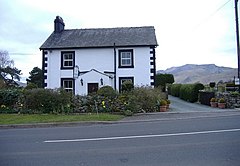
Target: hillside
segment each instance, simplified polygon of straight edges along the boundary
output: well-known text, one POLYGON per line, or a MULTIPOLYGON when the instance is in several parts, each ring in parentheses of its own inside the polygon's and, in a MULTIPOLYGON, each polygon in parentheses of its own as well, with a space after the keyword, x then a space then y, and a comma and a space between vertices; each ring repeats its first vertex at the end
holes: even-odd
POLYGON ((209 64, 199 65, 191 64, 187 64, 182 66, 176 67, 172 67, 165 70, 160 70, 156 72, 159 73, 164 73, 173 74, 175 79, 175 83, 184 83, 182 84, 201 82, 199 83, 207 84, 211 82, 215 82, 217 83, 220 81, 226 82, 232 80, 233 80, 234 76, 237 76, 237 69, 233 68, 225 67, 221 67, 217 66, 214 64, 209 64))

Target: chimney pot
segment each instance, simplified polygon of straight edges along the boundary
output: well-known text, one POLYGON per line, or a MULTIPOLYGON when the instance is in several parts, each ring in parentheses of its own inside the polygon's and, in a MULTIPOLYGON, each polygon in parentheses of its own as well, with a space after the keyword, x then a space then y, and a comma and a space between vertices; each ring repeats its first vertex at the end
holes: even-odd
POLYGON ((56 16, 56 19, 54 21, 54 32, 59 33, 63 31, 64 29, 65 24, 64 24, 63 20, 60 16, 56 16))

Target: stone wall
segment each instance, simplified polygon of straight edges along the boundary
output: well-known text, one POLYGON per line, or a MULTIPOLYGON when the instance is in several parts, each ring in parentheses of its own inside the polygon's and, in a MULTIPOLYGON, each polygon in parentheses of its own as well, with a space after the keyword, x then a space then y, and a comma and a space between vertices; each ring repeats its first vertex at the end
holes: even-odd
POLYGON ((230 93, 227 92, 221 93, 218 92, 216 95, 216 98, 224 98, 227 104, 226 105, 227 108, 240 108, 240 95, 234 95, 230 93))

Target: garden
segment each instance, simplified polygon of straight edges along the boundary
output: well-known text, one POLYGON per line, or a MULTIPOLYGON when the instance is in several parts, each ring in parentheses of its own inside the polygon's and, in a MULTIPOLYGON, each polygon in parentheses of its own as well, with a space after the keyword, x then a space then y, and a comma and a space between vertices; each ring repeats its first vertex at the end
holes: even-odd
POLYGON ((30 89, 26 88, 9 88, 0 90, 0 117, 7 114, 22 115, 90 115, 98 115, 98 117, 102 116, 111 115, 110 120, 116 116, 121 117, 126 116, 130 116, 136 113, 145 112, 155 112, 160 111, 160 106, 166 106, 169 102, 166 98, 166 93, 162 92, 160 88, 154 88, 145 86, 139 87, 135 87, 130 83, 126 81, 123 85, 121 93, 116 92, 113 88, 109 86, 105 86, 101 88, 95 93, 84 96, 75 95, 62 89, 50 89, 34 88, 30 89))

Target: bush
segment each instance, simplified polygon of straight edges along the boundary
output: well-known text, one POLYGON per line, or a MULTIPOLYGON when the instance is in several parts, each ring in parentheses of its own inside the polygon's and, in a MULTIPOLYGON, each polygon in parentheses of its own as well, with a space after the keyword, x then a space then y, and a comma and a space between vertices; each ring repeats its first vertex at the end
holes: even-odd
POLYGON ((30 82, 30 84, 29 82, 25 88, 26 89, 32 89, 37 88, 39 87, 35 84, 30 82))
POLYGON ((198 101, 199 91, 200 90, 204 89, 204 88, 203 84, 197 83, 195 84, 183 84, 180 89, 180 95, 179 97, 184 100, 187 101, 192 102, 196 102, 198 101))
POLYGON ((0 90, 0 112, 3 113, 44 113, 52 113, 56 114, 63 113, 82 113, 99 112, 120 113, 126 115, 130 115, 134 113, 141 112, 152 112, 157 111, 157 101, 166 98, 165 94, 161 92, 160 88, 144 87, 137 87, 129 91, 125 91, 122 93, 118 94, 110 87, 102 87, 98 92, 98 93, 85 96, 78 96, 80 95, 73 96, 72 94, 60 89, 38 89, 40 88, 33 89, 15 90, 17 89, 9 90, 0 90))
POLYGON ((131 103, 135 105, 133 106, 131 111, 136 112, 142 111, 146 112, 150 112, 157 111, 157 107, 156 106, 158 100, 166 98, 165 97, 165 96, 163 92, 162 92, 160 88, 142 87, 136 87, 132 92, 127 94, 129 97, 130 104, 131 103))
POLYGON ((212 88, 214 88, 216 84, 215 82, 210 82, 209 86, 212 88))
POLYGON ((225 103, 225 99, 224 98, 220 98, 218 101, 218 103, 225 103))
POLYGON ((212 98, 211 97, 210 102, 217 102, 217 99, 216 98, 212 98))
POLYGON ((100 88, 97 92, 97 94, 101 96, 113 98, 116 97, 117 94, 115 90, 110 86, 104 86, 100 88))
POLYGON ((24 93, 25 102, 24 104, 26 109, 34 110, 33 111, 33 113, 68 113, 70 112, 71 100, 71 93, 67 93, 66 91, 58 89, 54 90, 50 89, 34 89, 30 90, 25 90, 24 93))
POLYGON ((4 89, 0 90, 0 106, 3 105, 9 108, 13 109, 14 107, 17 103, 21 94, 22 94, 21 90, 17 89, 4 89))
POLYGON ((180 89, 182 84, 172 84, 170 87, 170 91, 169 91, 172 96, 179 97, 180 95, 180 89))
POLYGON ((121 89, 122 87, 121 91, 124 92, 128 92, 134 89, 134 86, 132 82, 130 81, 125 81, 122 85, 121 89))

